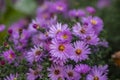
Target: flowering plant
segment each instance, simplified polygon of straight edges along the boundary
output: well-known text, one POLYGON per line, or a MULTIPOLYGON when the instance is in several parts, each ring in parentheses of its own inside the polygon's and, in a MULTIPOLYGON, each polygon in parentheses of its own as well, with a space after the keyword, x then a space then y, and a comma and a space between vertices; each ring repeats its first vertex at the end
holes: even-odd
POLYGON ((31 23, 24 19, 22 19, 16 22, 9 27, 8 32, 9 35, 4 43, 4 44, 5 45, 0 47, 0 61, 1 59, 0 64, 2 69, 0 72, 6 74, 0 75, 1 79, 6 80, 107 80, 108 67, 104 62, 100 64, 98 60, 102 60, 101 55, 103 54, 98 52, 103 49, 107 47, 108 47, 108 43, 101 37, 101 33, 103 30, 103 24, 104 26, 102 19, 97 16, 94 16, 95 12, 96 12, 94 8, 89 6, 84 9, 77 9, 69 10, 68 7, 67 1, 61 0, 60 1, 56 1, 54 2, 50 1, 46 1, 37 9, 36 18, 37 19, 33 19, 31 23), (59 18, 63 18, 64 21, 59 21, 59 18))

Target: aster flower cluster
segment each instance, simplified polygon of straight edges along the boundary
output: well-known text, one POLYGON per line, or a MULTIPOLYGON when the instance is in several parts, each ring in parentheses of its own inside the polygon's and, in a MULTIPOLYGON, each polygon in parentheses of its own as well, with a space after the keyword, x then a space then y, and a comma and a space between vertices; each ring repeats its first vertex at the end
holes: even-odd
POLYGON ((106 41, 100 37, 100 35, 103 29, 103 23, 102 19, 97 16, 92 16, 95 14, 96 10, 92 7, 89 6, 84 9, 75 9, 69 10, 67 2, 67 0, 60 0, 58 1, 45 1, 37 10, 36 14, 36 18, 31 21, 31 23, 27 20, 26 19, 22 19, 14 23, 9 27, 8 32, 8 36, 2 47, 0 47, 1 51, 0 52, 0 66, 3 67, 7 66, 8 69, 10 66, 13 71, 12 70, 8 72, 7 71, 7 75, 0 75, 2 78, 0 79, 7 80, 19 80, 17 79, 24 80, 73 80, 107 80, 108 67, 107 65, 97 64, 94 60, 93 64, 89 63, 89 61, 93 61, 92 60, 90 56, 93 55, 97 58, 96 56, 99 51, 99 47, 108 47, 108 45, 106 41), (59 16, 62 16, 64 20, 69 21, 68 23, 66 22, 59 21, 59 16), (67 24, 70 22, 74 24, 71 25, 67 24))

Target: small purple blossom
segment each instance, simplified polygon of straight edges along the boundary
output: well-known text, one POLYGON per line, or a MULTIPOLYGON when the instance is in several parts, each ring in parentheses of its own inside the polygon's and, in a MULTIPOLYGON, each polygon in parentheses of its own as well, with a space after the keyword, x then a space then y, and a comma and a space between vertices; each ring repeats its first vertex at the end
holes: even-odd
POLYGON ((101 9, 106 8, 104 7, 109 7, 111 4, 111 0, 98 0, 97 5, 98 8, 101 9))
POLYGON ((30 68, 29 67, 29 72, 27 74, 27 80, 34 80, 41 77, 40 72, 42 68, 41 67, 37 68, 36 70, 34 70, 30 68))
POLYGON ((63 71, 63 67, 58 65, 53 65, 49 68, 48 69, 49 73, 48 76, 49 76, 51 80, 65 80, 64 77, 65 72, 63 71))
POLYGON ((68 30, 64 30, 66 31, 62 31, 57 34, 56 39, 60 42, 70 42, 72 38, 72 35, 70 31, 68 30))
POLYGON ((51 7, 51 12, 56 13, 65 13, 67 10, 67 4, 65 2, 61 1, 56 1, 51 7))
POLYGON ((90 66, 89 66, 86 64, 79 64, 81 65, 76 65, 75 67, 75 71, 79 73, 85 74, 89 72, 91 70, 90 66))
POLYGON ((66 24, 62 25, 61 23, 57 23, 57 24, 51 26, 49 31, 48 36, 50 36, 52 38, 56 37, 56 35, 60 32, 65 30, 69 30, 68 25, 66 24))
POLYGON ((88 25, 90 24, 90 26, 91 24, 96 34, 98 34, 102 31, 103 27, 103 23, 102 19, 98 18, 100 17, 94 16, 96 17, 88 16, 90 17, 86 17, 82 18, 82 23, 88 25))
POLYGON ((3 55, 4 59, 10 63, 11 63, 15 60, 16 56, 13 50, 11 49, 9 50, 8 50, 4 52, 3 51, 3 55))
POLYGON ((84 41, 88 44, 93 45, 97 45, 99 43, 99 39, 97 35, 93 33, 89 34, 88 34, 84 36, 83 41, 84 41))
POLYGON ((79 80, 81 77, 81 75, 74 70, 72 65, 69 65, 65 67, 65 72, 66 72, 65 76, 67 80, 79 80))
POLYGON ((94 8, 90 6, 88 6, 87 8, 86 6, 86 11, 90 14, 95 14, 96 12, 95 8, 94 8))
POLYGON ((80 9, 76 10, 70 10, 68 14, 70 18, 77 18, 84 17, 86 13, 85 12, 84 10, 80 9))
POLYGON ((50 52, 53 57, 58 57, 56 58, 64 59, 69 58, 73 51, 73 48, 71 44, 67 43, 59 43, 55 38, 53 41, 52 39, 52 44, 50 46, 50 52))
POLYGON ((106 67, 100 67, 94 66, 91 70, 89 74, 87 75, 86 80, 108 80, 107 75, 107 71, 106 73, 107 69, 106 67), (103 71, 104 70, 106 71, 103 71))
POLYGON ((0 25, 0 32, 4 31, 5 29, 5 25, 1 24, 0 25))
POLYGON ((41 58, 43 54, 43 50, 42 50, 40 45, 38 46, 34 46, 34 48, 30 49, 32 50, 26 53, 26 58, 28 62, 33 63, 35 61, 36 62, 41 60, 43 58, 41 58))
POLYGON ((82 42, 78 41, 74 43, 74 52, 71 57, 71 59, 75 61, 76 62, 88 59, 88 55, 90 54, 90 49, 88 45, 85 44, 87 43, 80 41, 82 42))
POLYGON ((94 32, 94 30, 93 30, 91 25, 87 25, 86 27, 86 25, 82 25, 79 23, 78 23, 74 25, 73 28, 73 34, 79 37, 80 38, 82 38, 88 34, 90 34, 94 32))

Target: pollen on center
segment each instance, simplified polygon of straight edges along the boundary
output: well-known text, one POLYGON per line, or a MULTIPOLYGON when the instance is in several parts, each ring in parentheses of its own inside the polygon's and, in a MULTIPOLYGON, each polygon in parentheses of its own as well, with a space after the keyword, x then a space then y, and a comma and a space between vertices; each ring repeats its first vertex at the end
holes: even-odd
POLYGON ((80 55, 82 52, 82 50, 80 49, 76 49, 75 53, 78 55, 80 55))
POLYGON ((59 50, 60 51, 64 51, 65 49, 65 47, 62 43, 61 46, 60 44, 58 48, 59 50))
POLYGON ((90 22, 94 25, 98 24, 97 23, 97 21, 92 19, 90 22))

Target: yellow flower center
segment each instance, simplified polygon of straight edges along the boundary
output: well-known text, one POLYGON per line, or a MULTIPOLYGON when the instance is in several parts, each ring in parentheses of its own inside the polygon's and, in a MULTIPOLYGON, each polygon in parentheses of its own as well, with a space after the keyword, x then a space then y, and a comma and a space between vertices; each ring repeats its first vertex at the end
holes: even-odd
POLYGON ((61 45, 60 44, 58 48, 60 51, 64 51, 65 50, 65 46, 62 44, 61 45))
POLYGON ((68 35, 64 34, 63 37, 65 39, 69 38, 68 37, 68 35))
POLYGON ((78 56, 79 55, 82 53, 82 50, 78 49, 77 48, 75 52, 78 56))
POLYGON ((93 80, 99 80, 99 79, 96 75, 93 80))
POLYGON ((9 54, 9 58, 12 59, 13 58, 13 54, 9 54))
POLYGON ((63 11, 61 10, 63 10, 63 7, 61 6, 57 6, 57 10, 63 11))
POLYGON ((97 21, 92 19, 91 22, 94 26, 95 25, 97 24, 97 21))
POLYGON ((17 80, 16 76, 13 80, 17 80))

